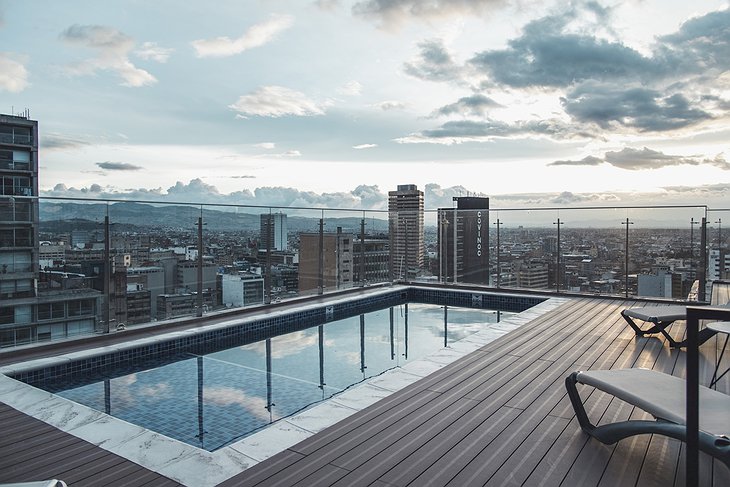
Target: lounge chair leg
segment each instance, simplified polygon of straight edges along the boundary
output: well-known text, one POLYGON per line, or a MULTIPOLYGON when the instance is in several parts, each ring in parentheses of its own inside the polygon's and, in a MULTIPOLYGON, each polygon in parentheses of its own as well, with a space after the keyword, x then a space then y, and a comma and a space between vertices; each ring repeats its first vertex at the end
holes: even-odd
POLYGON ((583 431, 593 436, 593 432, 596 427, 590 421, 585 410, 585 408, 576 387, 578 371, 577 371, 570 374, 565 380, 567 392, 576 415, 576 417, 583 431))

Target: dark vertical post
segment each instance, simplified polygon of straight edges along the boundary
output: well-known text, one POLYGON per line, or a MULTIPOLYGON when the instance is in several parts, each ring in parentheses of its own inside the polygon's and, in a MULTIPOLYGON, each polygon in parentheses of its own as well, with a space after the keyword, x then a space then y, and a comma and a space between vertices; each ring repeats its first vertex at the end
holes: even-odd
POLYGON ((455 285, 458 281, 458 248, 457 241, 458 231, 457 233, 458 225, 458 209, 454 207, 453 222, 452 226, 453 232, 453 252, 452 281, 455 285))
POLYGON ((444 305, 444 347, 447 347, 448 343, 448 307, 444 305))
POLYGON ((104 381, 104 398, 105 412, 107 415, 111 415, 111 392, 110 379, 106 378, 104 381))
POLYGON ((359 265, 360 271, 360 283, 361 287, 364 287, 366 282, 365 275, 365 220, 364 216, 361 220, 360 235, 360 261, 359 265))
POLYGON ((197 246, 198 250, 197 261, 197 288, 198 292, 197 297, 197 308, 196 317, 202 317, 203 313, 203 246, 202 227, 203 225, 202 210, 201 206, 201 214, 198 220, 198 239, 197 246))
POLYGON ((197 380, 198 388, 197 392, 198 398, 198 437, 200 442, 201 448, 204 448, 204 436, 205 432, 204 427, 204 378, 203 357, 198 355, 197 360, 197 380))
POLYGON ((404 306, 404 356, 407 361, 408 358, 408 330, 409 326, 408 321, 408 305, 407 302, 404 306))
POLYGON ((266 361, 266 379, 267 395, 266 408, 270 415, 270 422, 273 422, 272 407, 276 405, 272 402, 273 398, 272 387, 272 380, 271 339, 267 338, 265 341, 266 361))
POLYGON ((496 268, 497 278, 496 287, 499 288, 501 284, 501 273, 500 250, 500 227, 502 224, 499 218, 495 221, 496 229, 496 268))
POLYGON ((561 222, 559 217, 556 222, 552 223, 557 225, 557 247, 556 251, 557 255, 556 270, 556 292, 558 293, 560 292, 561 278, 562 271, 561 270, 561 250, 560 227, 565 222, 561 222))
POLYGON ((403 222, 406 228, 406 232, 404 237, 406 249, 405 247, 406 274, 406 282, 410 281, 409 280, 408 272, 409 264, 408 259, 409 255, 408 248, 408 220, 403 220, 403 222))
POLYGON ((271 298, 272 280, 271 271, 271 262, 272 244, 275 237, 275 229, 274 220, 270 207, 268 218, 268 222, 266 226, 267 232, 267 252, 266 261, 265 282, 266 286, 265 297, 265 304, 271 304, 271 298))
POLYGON ((324 223, 323 218, 320 218, 319 223, 319 230, 318 263, 318 294, 323 294, 324 288, 324 262, 323 239, 323 227, 324 223))
POLYGON ((107 205, 107 213, 104 222, 104 253, 103 276, 104 308, 103 307, 104 333, 110 333, 110 325, 111 289, 111 267, 110 262, 111 258, 110 253, 110 226, 107 205))
POLYGON ((698 336, 699 324, 698 311, 688 306, 687 311, 687 345, 686 374, 687 378, 686 387, 686 419, 687 437, 686 442, 687 446, 686 455, 686 486, 698 486, 699 470, 699 351, 698 336))
POLYGON ((446 217, 446 210, 439 210, 438 223, 439 233, 438 237, 439 245, 438 251, 439 261, 439 282, 447 282, 446 269, 448 269, 448 265, 446 265, 446 257, 445 253, 446 243, 446 234, 448 221, 446 217))
POLYGON ((625 222, 621 223, 626 225, 625 248, 625 297, 628 298, 629 292, 629 225, 634 223, 630 221, 628 217, 627 217, 625 222))
MULTIPOLYGON (((718 250, 721 250, 722 246, 722 233, 721 222, 721 218, 718 218, 718 221, 714 222, 718 224, 718 250)), ((722 255, 720 255, 721 260, 722 259, 722 255)))
POLYGON ((318 328, 319 355, 319 387, 323 392, 324 396, 324 388, 325 384, 324 377, 324 340, 323 325, 319 325, 318 328))
POLYGON ((690 223, 690 269, 695 272, 695 278, 696 276, 696 265, 694 257, 694 226, 700 223, 696 221, 692 216, 690 223))
POLYGON ((360 318, 360 347, 361 361, 361 365, 360 369, 364 376, 366 367, 365 362, 365 315, 361 313, 360 318))
POLYGON ((700 258, 701 258, 699 271, 699 280, 698 301, 702 302, 706 302, 706 281, 708 260, 707 251, 707 221, 706 216, 701 219, 700 234, 700 247, 701 245, 700 258))
POLYGON ((394 311, 393 307, 389 307, 390 329, 390 342, 391 356, 391 360, 395 360, 394 334, 394 311))

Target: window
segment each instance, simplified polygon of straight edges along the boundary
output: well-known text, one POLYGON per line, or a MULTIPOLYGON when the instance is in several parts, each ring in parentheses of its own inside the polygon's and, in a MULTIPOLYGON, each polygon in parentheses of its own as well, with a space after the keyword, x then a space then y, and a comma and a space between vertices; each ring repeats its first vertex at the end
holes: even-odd
POLYGON ((38 318, 38 320, 46 320, 51 318, 51 307, 50 303, 46 304, 39 304, 37 308, 38 318))
POLYGON ((68 303, 69 316, 78 316, 87 315, 91 314, 93 310, 93 306, 91 300, 82 300, 78 301, 73 301, 68 303))
POLYGON ((14 307, 2 307, 0 310, 0 324, 10 324, 14 323, 14 307))

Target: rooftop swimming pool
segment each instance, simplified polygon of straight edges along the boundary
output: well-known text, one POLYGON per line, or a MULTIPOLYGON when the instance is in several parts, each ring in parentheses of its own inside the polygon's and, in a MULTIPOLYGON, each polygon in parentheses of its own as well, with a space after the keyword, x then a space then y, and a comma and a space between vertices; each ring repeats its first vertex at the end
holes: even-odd
POLYGON ((86 373, 60 377, 35 384, 47 391, 134 424, 209 451, 213 451, 322 400, 329 398, 367 379, 425 356, 496 323, 502 312, 412 303, 366 313, 251 343, 205 354, 183 353, 163 358, 150 357, 127 364, 94 369, 86 373))
POLYGON ((0 392, 6 405, 187 486, 211 487, 284 450, 479 349, 561 306, 568 299, 535 295, 435 287, 395 285, 357 290, 341 296, 305 300, 241 315, 234 313, 207 317, 203 323, 158 334, 141 333, 104 346, 0 366, 0 392), (71 399, 61 396, 68 392, 88 397, 93 408, 71 399), (253 433, 247 435, 237 428, 246 415, 253 433), (142 425, 148 420, 158 421, 158 432, 142 425), (131 415, 128 421, 111 416, 123 412, 131 415), (389 309, 393 308, 393 333, 391 338, 389 309), (498 324, 494 310, 501 310, 501 320, 498 324), (185 391, 174 389, 181 381, 185 391), (444 329, 448 346, 444 347, 444 329), (408 304, 408 326, 405 310, 408 304))

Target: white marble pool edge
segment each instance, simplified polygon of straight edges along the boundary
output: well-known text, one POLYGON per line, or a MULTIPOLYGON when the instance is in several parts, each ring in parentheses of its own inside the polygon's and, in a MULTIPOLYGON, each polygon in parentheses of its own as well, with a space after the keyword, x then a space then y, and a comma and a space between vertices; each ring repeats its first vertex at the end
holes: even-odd
MULTIPOLYGON (((419 360, 413 361, 362 382, 327 400, 318 403, 294 415, 280 420, 237 442, 212 452, 206 451, 113 417, 6 376, 20 369, 41 368, 62 360, 72 360, 105 352, 104 348, 72 353, 67 355, 17 364, 0 368, 0 397, 9 406, 144 467, 190 487, 212 487, 313 435, 472 352, 569 301, 569 298, 551 298, 527 310, 507 318, 419 360)), ((157 337, 136 340, 123 347, 137 346, 142 342, 161 339, 157 337)), ((171 333, 167 335, 196 333, 199 329, 171 333)), ((219 323, 211 327, 228 326, 228 323, 219 323)), ((107 347, 110 352, 122 347, 107 347)))

